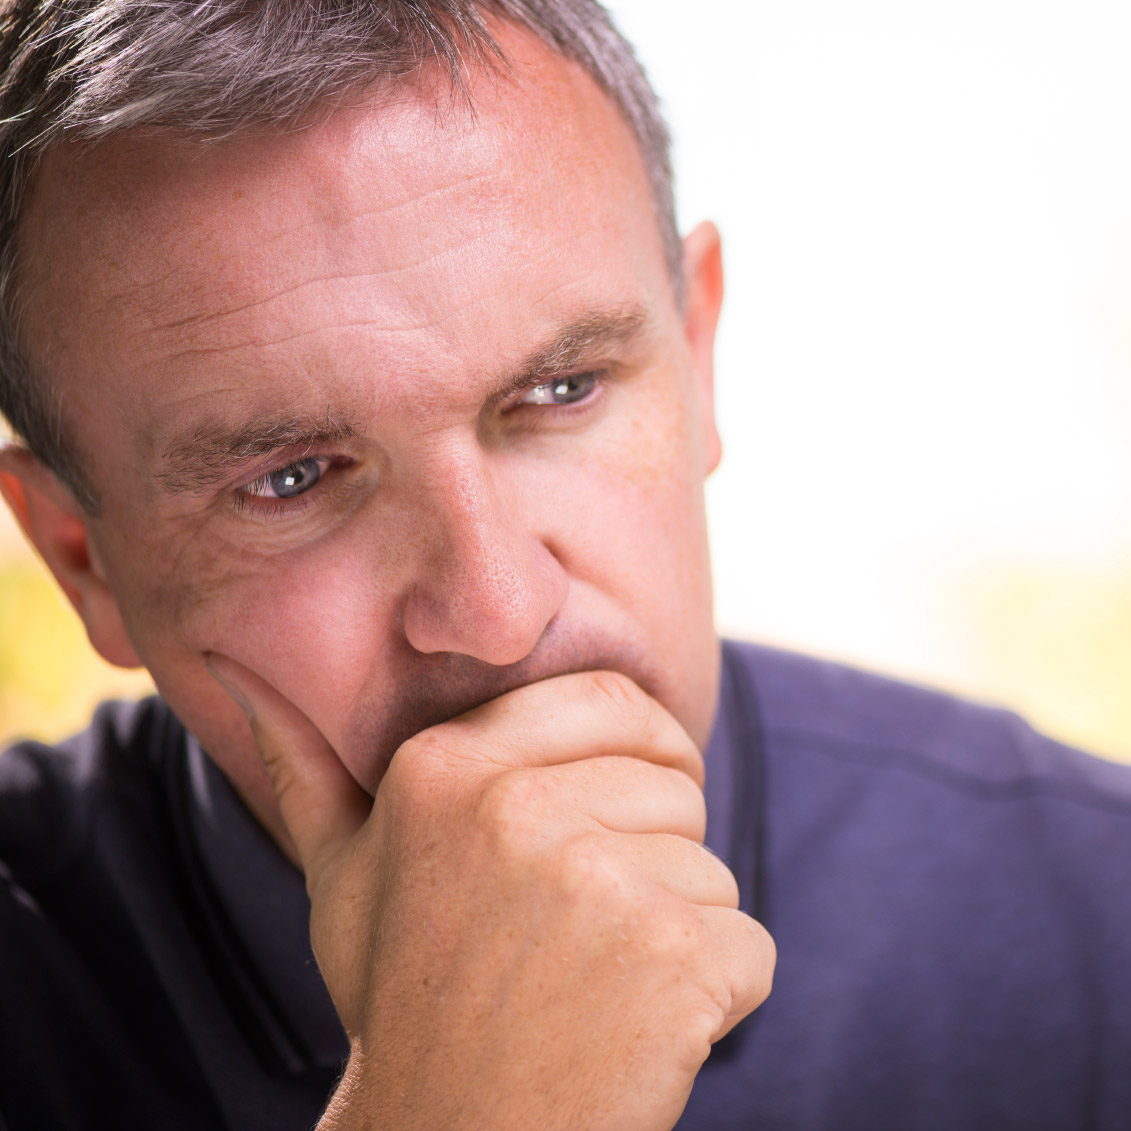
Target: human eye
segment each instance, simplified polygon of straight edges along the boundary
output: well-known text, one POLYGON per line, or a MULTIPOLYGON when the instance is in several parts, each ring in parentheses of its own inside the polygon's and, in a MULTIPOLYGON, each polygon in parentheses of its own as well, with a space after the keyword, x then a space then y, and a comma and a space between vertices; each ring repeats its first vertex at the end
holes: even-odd
POLYGON ((292 462, 266 474, 240 488, 240 493, 244 498, 251 497, 269 500, 283 500, 297 497, 309 491, 319 482, 332 461, 328 458, 309 456, 292 462))
POLYGON ((600 374, 594 371, 556 378, 552 381, 532 386, 513 402, 517 405, 570 405, 586 400, 598 386, 600 381, 600 374))

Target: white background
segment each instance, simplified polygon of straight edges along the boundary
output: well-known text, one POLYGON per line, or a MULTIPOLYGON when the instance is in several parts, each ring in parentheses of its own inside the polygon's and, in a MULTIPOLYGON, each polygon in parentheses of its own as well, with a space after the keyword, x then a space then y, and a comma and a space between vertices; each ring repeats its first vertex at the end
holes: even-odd
POLYGON ((730 631, 794 644, 993 696, 1013 685, 982 647, 997 628, 977 623, 1008 602, 1009 593, 986 597, 986 577, 1037 579, 1038 599, 1057 601, 1054 576, 1080 592, 1131 580, 1131 322, 1131 4, 1004 0, 731 0, 619 0, 610 7, 646 65, 673 123, 681 225, 713 217, 723 231, 729 286, 716 370, 725 462, 709 493, 720 623, 730 631))

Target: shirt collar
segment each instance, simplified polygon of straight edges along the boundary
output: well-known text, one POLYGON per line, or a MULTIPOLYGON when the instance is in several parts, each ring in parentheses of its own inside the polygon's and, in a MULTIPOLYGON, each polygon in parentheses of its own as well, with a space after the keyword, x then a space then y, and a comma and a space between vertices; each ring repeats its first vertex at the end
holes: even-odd
POLYGON ((317 967, 309 941, 310 906, 301 874, 294 868, 240 800, 225 776, 189 735, 187 749, 190 822, 201 864, 209 875, 214 896, 222 906, 229 925, 241 941, 258 984, 262 987, 281 1023, 279 1032, 269 1034, 276 1045, 296 1044, 295 1053, 282 1055, 287 1067, 296 1072, 311 1064, 320 1067, 340 1065, 346 1052, 346 1040, 331 999, 317 967))
POLYGON ((727 682, 724 677, 711 736, 704 753, 705 773, 704 791, 707 814, 705 846, 732 867, 732 804, 734 779, 733 722, 725 694, 727 682))

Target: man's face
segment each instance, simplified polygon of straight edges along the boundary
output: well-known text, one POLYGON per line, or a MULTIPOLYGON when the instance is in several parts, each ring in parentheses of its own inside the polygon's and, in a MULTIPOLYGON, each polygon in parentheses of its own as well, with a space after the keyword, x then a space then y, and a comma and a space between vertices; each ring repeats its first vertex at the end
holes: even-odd
POLYGON ((58 153, 48 160, 31 201, 23 239, 31 303, 24 333, 34 365, 59 387, 104 510, 87 524, 93 558, 108 583, 133 647, 175 710, 261 813, 272 799, 244 718, 207 673, 205 655, 219 651, 253 670, 301 708, 371 793, 398 744, 416 731, 532 679, 597 666, 624 670, 668 707, 701 745, 709 734, 718 678, 700 487, 718 454, 710 407, 710 374, 676 307, 643 165, 627 126, 589 78, 529 39, 503 31, 518 77, 477 79, 474 116, 440 96, 407 92, 340 110, 304 131, 243 136, 207 147, 164 136, 113 141, 85 155, 58 153))

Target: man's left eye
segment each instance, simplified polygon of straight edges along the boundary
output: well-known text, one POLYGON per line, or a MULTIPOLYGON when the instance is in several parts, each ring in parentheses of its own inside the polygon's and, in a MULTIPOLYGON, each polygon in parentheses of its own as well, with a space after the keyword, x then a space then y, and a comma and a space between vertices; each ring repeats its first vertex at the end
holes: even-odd
POLYGON ((247 485, 243 490, 245 494, 263 498, 286 499, 300 495, 314 487, 321 478, 330 463, 329 459, 310 457, 309 456, 270 473, 247 485))
POLYGON ((526 405, 565 405, 579 402, 592 393, 598 382, 598 374, 594 372, 586 372, 565 377, 533 387, 523 394, 515 403, 526 405))

